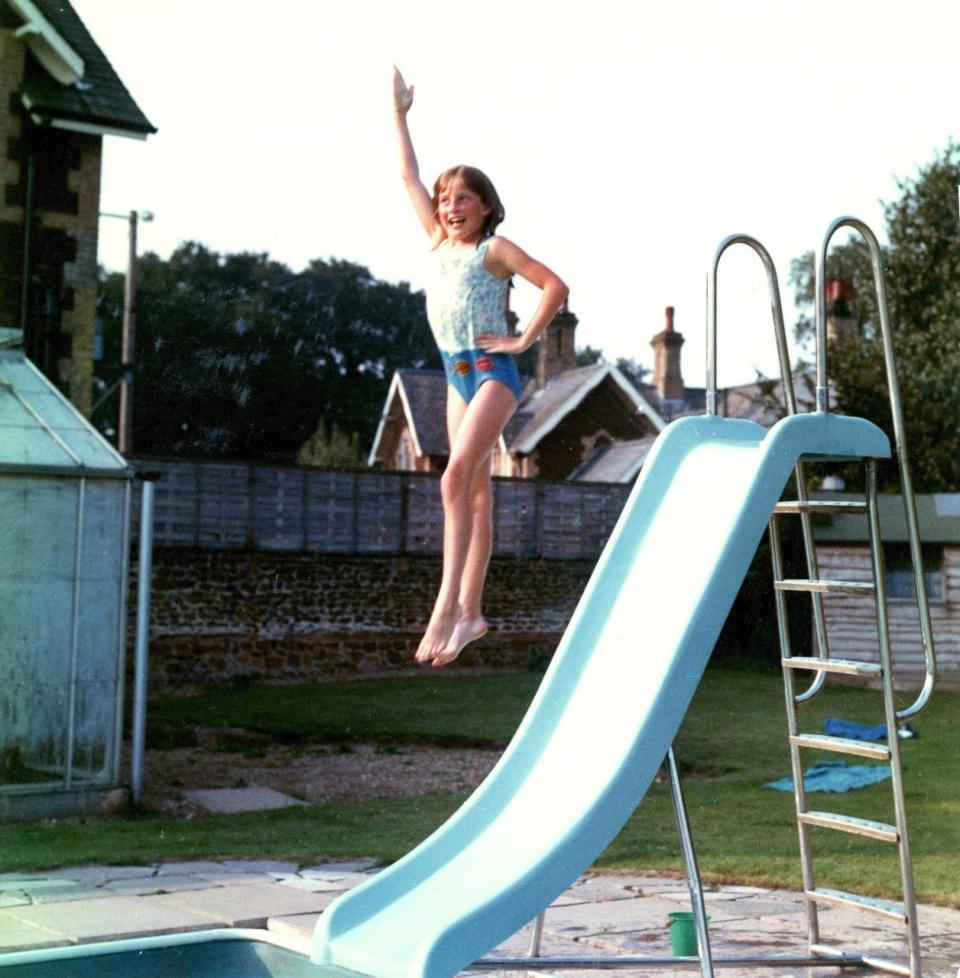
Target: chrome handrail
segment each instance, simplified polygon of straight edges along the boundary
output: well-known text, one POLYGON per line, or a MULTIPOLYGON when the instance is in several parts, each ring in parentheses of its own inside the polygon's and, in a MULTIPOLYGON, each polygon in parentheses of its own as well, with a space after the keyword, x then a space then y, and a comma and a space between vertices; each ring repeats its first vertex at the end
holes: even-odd
MULTIPOLYGON (((796 402, 777 274, 774 263, 767 249, 753 236, 736 232, 724 239, 716 250, 707 280, 707 321, 706 413, 714 416, 717 412, 717 275, 721 257, 732 245, 743 244, 748 246, 760 257, 767 275, 768 291, 785 402, 788 415, 796 414, 796 402)), ((828 642, 821 594, 814 592, 811 596, 818 658, 828 657, 828 642)), ((809 514, 801 513, 801 523, 805 557, 810 578, 818 577, 812 526, 809 514)), ((816 674, 805 691, 797 695, 797 702, 803 702, 812 698, 824 687, 827 673, 821 671, 816 674)), ((809 501, 802 462, 794 466, 798 501, 809 501)))
POLYGON ((827 252, 830 240, 841 227, 848 227, 859 232, 867 243, 870 253, 882 335, 884 356, 896 451, 914 575, 925 663, 925 680, 914 703, 895 714, 899 723, 920 712, 929 700, 936 678, 936 656, 921 551, 919 528, 905 437, 902 404, 897 376, 892 329, 890 324, 881 250, 875 234, 862 220, 851 216, 840 216, 832 222, 825 233, 815 267, 816 315, 816 335, 817 411, 828 411, 829 387, 827 363, 825 273, 827 252))
POLYGON ((708 309, 706 383, 706 414, 714 416, 717 412, 717 342, 717 273, 720 260, 727 249, 736 244, 745 244, 752 248, 761 259, 767 274, 769 299, 774 323, 778 354, 788 413, 797 413, 785 333, 782 308, 776 271, 770 253, 757 239, 745 234, 733 234, 724 239, 716 250, 707 282, 707 303, 708 309))

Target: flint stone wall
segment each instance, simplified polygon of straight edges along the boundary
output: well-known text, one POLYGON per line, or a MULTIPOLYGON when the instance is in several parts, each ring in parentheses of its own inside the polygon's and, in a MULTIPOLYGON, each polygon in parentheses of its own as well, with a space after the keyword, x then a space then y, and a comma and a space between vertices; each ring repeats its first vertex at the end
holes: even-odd
MULTIPOLYGON (((163 548, 154 551, 150 639, 151 689, 157 692, 198 685, 219 685, 250 681, 313 681, 409 670, 436 594, 441 569, 439 557, 323 555, 305 553, 163 548)), ((454 667, 522 669, 542 662, 555 648, 594 567, 594 559, 560 560, 493 558, 488 579, 485 613, 492 628, 486 637, 468 647, 454 667)))

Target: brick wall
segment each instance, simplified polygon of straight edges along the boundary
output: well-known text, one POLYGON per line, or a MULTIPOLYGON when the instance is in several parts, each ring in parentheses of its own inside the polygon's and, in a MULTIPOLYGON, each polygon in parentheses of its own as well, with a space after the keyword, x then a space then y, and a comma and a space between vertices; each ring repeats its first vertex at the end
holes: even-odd
POLYGON ((73 260, 65 263, 63 270, 65 296, 61 320, 61 330, 70 337, 70 356, 60 363, 60 376, 74 405, 86 415, 90 412, 92 395, 93 345, 95 325, 97 282, 97 242, 101 171, 102 137, 70 133, 76 152, 77 167, 68 173, 69 190, 77 195, 77 214, 47 214, 44 219, 45 226, 63 228, 74 243, 73 260))
MULTIPOLYGON (((411 669, 413 655, 430 612, 441 572, 438 557, 378 557, 163 548, 155 550, 151 616, 151 688, 157 692, 197 684, 269 680, 309 681, 411 669)), ((492 560, 484 608, 492 629, 486 638, 470 646, 457 662, 460 667, 523 668, 554 649, 593 569, 594 560, 547 561, 501 558, 492 560)))
POLYGON ((23 111, 19 92, 26 65, 24 45, 8 30, 0 29, 0 327, 20 327, 27 157, 32 150, 35 159, 34 224, 31 240, 32 292, 29 300, 28 353, 84 414, 90 413, 92 394, 92 360, 97 282, 97 242, 101 171, 102 136, 34 126, 23 111))

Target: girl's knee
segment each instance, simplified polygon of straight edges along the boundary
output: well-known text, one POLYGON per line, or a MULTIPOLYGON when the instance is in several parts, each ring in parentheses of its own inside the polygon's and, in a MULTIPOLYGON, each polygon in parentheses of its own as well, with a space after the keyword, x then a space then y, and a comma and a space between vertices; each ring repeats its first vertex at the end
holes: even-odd
POLYGON ((449 500, 463 496, 470 486, 470 474, 464 465, 455 459, 451 459, 442 476, 440 482, 442 495, 445 500, 449 500))

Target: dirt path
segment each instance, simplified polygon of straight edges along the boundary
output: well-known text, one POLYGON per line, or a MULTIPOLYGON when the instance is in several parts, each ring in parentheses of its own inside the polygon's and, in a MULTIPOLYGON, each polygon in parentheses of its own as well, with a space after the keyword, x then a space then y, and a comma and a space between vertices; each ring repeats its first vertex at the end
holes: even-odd
POLYGON ((196 748, 182 748, 146 751, 144 775, 144 800, 146 807, 186 817, 199 813, 200 809, 183 798, 184 790, 262 786, 317 804, 340 798, 405 797, 436 793, 470 791, 480 783, 499 758, 499 750, 406 746, 385 748, 367 744, 344 746, 318 745, 268 746, 252 751, 237 752, 196 748))

